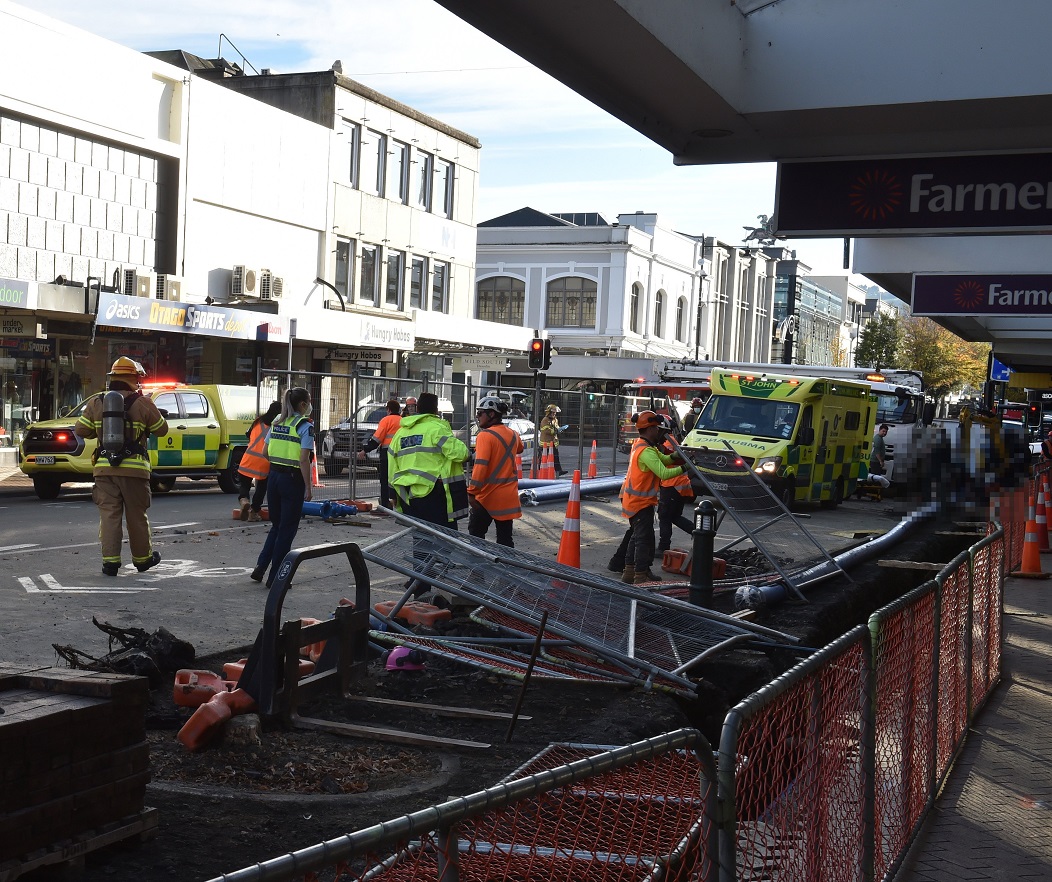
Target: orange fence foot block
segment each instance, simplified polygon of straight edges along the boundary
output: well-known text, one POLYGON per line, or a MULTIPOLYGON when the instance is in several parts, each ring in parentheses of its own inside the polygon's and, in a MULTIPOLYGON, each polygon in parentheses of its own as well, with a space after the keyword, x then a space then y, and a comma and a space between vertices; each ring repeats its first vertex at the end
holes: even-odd
MULTIPOLYGON (((442 609, 431 604, 420 601, 408 601, 399 609, 396 618, 405 620, 411 624, 422 624, 430 626, 439 621, 445 621, 450 619, 453 613, 448 609, 442 609)), ((374 610, 384 616, 390 617, 392 611, 397 604, 397 601, 391 600, 374 603, 374 610)))

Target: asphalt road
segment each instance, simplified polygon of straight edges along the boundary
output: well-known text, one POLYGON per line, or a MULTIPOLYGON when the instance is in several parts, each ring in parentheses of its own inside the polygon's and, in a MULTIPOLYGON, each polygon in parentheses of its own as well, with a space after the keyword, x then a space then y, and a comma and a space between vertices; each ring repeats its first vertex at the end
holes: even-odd
MULTIPOLYGON (((101 575, 97 511, 90 498, 90 485, 66 486, 57 501, 38 501, 29 484, 17 473, 0 482, 0 661, 62 664, 52 645, 71 646, 97 657, 109 651, 106 636, 92 624, 92 617, 119 627, 137 627, 151 632, 162 626, 194 645, 199 655, 236 651, 251 644, 261 624, 267 591, 248 577, 270 525, 243 523, 232 516, 237 498, 221 493, 214 481, 178 481, 175 492, 155 496, 150 515, 161 565, 141 575, 132 567, 126 547, 125 567, 116 579, 101 575)), ((354 597, 355 586, 345 557, 338 554, 306 562, 298 572, 283 607, 283 619, 329 616, 341 597, 354 597)), ((859 534, 890 529, 901 517, 888 502, 848 500, 835 511, 807 508, 806 528, 831 552, 857 543, 859 534)), ((602 573, 625 528, 616 495, 582 500, 581 516, 582 569, 602 573)), ((302 519, 295 547, 352 542, 364 547, 402 528, 390 518, 375 513, 356 517, 360 524, 330 524, 312 516, 302 519)), ((550 561, 556 558, 565 515, 563 502, 527 508, 515 528, 516 547, 550 561)), ((370 573, 373 602, 401 597, 404 577, 375 566, 370 573)), ((689 548, 689 537, 677 531, 673 547, 689 548)))

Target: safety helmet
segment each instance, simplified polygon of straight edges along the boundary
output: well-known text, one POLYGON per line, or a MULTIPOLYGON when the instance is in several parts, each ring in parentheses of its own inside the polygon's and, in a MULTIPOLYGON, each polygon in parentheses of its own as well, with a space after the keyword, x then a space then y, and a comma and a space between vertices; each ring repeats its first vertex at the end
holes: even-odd
POLYGON ((691 402, 691 407, 699 407, 703 406, 703 400, 698 397, 694 397, 691 402))
POLYGON ((664 424, 661 418, 654 411, 646 410, 638 414, 635 418, 636 428, 641 432, 647 428, 656 427, 664 428, 664 424))
POLYGON ((402 670, 425 670, 423 653, 419 650, 403 646, 399 646, 387 651, 384 655, 385 669, 389 671, 402 670))
POLYGON ((108 374, 108 379, 115 379, 124 381, 134 385, 139 385, 146 375, 146 371, 140 363, 126 356, 122 356, 114 361, 108 374))
POLYGON ((480 400, 477 406, 477 410, 489 410, 497 412, 502 417, 508 413, 508 407, 507 403, 498 397, 494 396, 487 396, 480 400))
POLYGON ((556 413, 556 414, 561 412, 561 408, 554 404, 550 404, 545 409, 546 413, 556 413))

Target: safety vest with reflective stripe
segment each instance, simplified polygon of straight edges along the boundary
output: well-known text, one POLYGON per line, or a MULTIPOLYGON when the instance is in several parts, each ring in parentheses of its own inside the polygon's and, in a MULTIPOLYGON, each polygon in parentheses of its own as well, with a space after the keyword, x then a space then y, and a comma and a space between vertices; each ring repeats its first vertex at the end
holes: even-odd
POLYGON ((238 471, 245 476, 262 480, 269 476, 270 468, 270 461, 267 456, 266 447, 266 437, 269 426, 262 422, 257 422, 250 428, 248 445, 239 463, 238 471))
POLYGON ((304 415, 297 414, 284 419, 277 419, 271 427, 267 447, 267 455, 271 465, 299 469, 300 465, 300 454, 302 447, 297 427, 308 419, 304 415))
MULTIPOLYGON (((689 498, 693 498, 694 494, 691 484, 690 476, 685 472, 672 478, 662 479, 659 485, 664 488, 675 488, 680 495, 689 498)), ((662 452, 671 454, 673 452, 666 446, 662 444, 662 452)))
POLYGON ((390 447, 391 442, 401 423, 402 418, 400 414, 387 414, 380 421, 372 437, 378 442, 380 447, 385 449, 390 447))
POLYGON ((637 442, 633 447, 625 480, 621 491, 622 513, 624 517, 629 518, 645 508, 658 505, 658 493, 661 480, 675 477, 683 472, 681 467, 671 466, 670 457, 644 441, 641 443, 637 442))
POLYGON ((517 432, 505 425, 498 425, 481 430, 476 437, 475 460, 467 490, 469 495, 473 496, 494 520, 509 520, 521 517, 515 456, 523 452, 523 444, 517 432))
POLYGON ((426 497, 440 480, 445 486, 448 520, 464 516, 460 507, 455 510, 450 492, 450 482, 459 481, 463 492, 463 464, 469 454, 467 446, 453 435, 449 423, 434 414, 414 414, 403 418, 389 449, 391 476, 390 484, 402 508, 407 507, 410 500, 426 497))

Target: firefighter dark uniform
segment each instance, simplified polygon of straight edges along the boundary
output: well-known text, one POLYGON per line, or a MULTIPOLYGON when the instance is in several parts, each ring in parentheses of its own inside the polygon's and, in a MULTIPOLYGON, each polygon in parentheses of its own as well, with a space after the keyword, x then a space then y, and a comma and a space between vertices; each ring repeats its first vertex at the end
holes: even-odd
POLYGON ((435 413, 424 411, 430 404, 426 399, 429 393, 423 393, 418 405, 422 412, 402 418, 401 424, 391 443, 392 471, 391 485, 398 509, 403 513, 437 525, 457 529, 456 520, 467 515, 467 498, 463 465, 469 454, 467 446, 453 434, 449 423, 437 415, 437 397, 434 401, 435 413))
MULTIPOLYGON (((120 391, 125 400, 125 439, 127 453, 116 466, 102 456, 98 457, 93 469, 94 484, 92 497, 100 512, 100 539, 104 575, 117 576, 121 565, 121 548, 123 541, 123 523, 127 523, 128 539, 133 563, 138 571, 143 572, 160 562, 160 555, 152 549, 151 531, 147 513, 152 501, 150 485, 151 467, 146 448, 147 435, 165 436, 169 427, 151 399, 142 396, 138 390, 145 373, 141 365, 125 356, 115 361, 108 376, 110 388, 120 391)), ((103 395, 90 399, 74 427, 75 434, 85 438, 99 438, 102 432, 103 395)))
POLYGON ((491 523, 495 523, 497 543, 509 547, 514 547, 512 536, 513 520, 522 517, 518 491, 516 456, 523 452, 524 446, 517 432, 502 423, 501 418, 507 407, 501 400, 487 397, 480 402, 478 410, 480 420, 486 419, 488 424, 477 433, 475 445, 475 460, 467 487, 470 503, 468 534, 484 539, 491 523))

